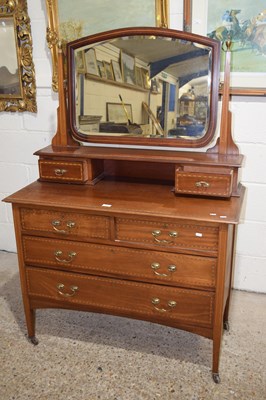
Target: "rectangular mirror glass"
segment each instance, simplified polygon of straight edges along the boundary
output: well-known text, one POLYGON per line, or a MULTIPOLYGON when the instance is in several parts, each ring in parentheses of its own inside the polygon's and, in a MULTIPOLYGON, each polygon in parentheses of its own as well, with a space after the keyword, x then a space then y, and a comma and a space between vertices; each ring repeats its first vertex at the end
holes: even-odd
POLYGON ((36 95, 36 89, 35 72, 32 54, 32 43, 30 19, 28 15, 27 0, 0 1, 0 94, 0 111, 11 112, 21 111, 37 112, 36 95))
POLYGON ((18 62, 17 47, 17 41, 15 33, 15 29, 13 17, 4 17, 0 19, 0 52, 1 56, 0 67, 0 97, 11 97, 20 98, 22 97, 21 88, 21 79, 19 66, 18 62))

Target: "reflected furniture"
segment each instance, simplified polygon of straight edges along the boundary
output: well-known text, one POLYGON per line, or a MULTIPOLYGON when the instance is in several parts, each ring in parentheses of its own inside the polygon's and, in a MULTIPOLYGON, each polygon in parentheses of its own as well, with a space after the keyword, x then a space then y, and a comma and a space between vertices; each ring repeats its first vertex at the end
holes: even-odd
POLYGON ((29 338, 36 344, 35 329, 35 311, 42 308, 61 308, 109 314, 149 321, 188 331, 210 339, 213 343, 213 358, 212 373, 215 383, 219 382, 219 360, 223 330, 228 328, 228 322, 236 227, 239 221, 244 189, 237 179, 243 158, 231 137, 231 116, 228 109, 229 89, 230 53, 226 55, 225 77, 220 132, 215 145, 203 152, 202 147, 213 141, 217 117, 219 61, 219 42, 188 33, 159 28, 125 28, 83 38, 68 44, 68 79, 66 88, 63 76, 64 58, 59 53, 59 93, 58 128, 51 145, 35 153, 39 158, 40 179, 5 199, 13 205, 22 292, 29 338), (155 112, 154 103, 164 108, 162 93, 152 93, 155 87, 137 87, 137 67, 147 70, 148 78, 157 79, 165 98, 173 96, 174 101, 164 111, 164 117, 175 124, 179 116, 177 108, 182 84, 193 76, 193 85, 204 76, 204 102, 206 109, 200 112, 204 120, 201 133, 195 137, 171 135, 171 130, 179 127, 162 126, 155 112), (134 60, 135 66, 129 63, 132 82, 115 82, 99 75, 92 76, 78 70, 77 54, 94 48, 96 61, 122 62, 121 51, 131 56, 127 60, 134 60), (132 105, 132 115, 138 115, 136 122, 127 111, 124 123, 113 121, 113 127, 108 126, 105 111, 106 103, 116 103, 124 109, 127 103, 132 105), (85 115, 98 118, 87 118, 87 131, 80 122, 85 115), (204 69, 194 61, 204 58, 204 69), (81 102, 86 103, 87 111, 83 114, 81 102), (121 131, 121 126, 129 130, 121 131))

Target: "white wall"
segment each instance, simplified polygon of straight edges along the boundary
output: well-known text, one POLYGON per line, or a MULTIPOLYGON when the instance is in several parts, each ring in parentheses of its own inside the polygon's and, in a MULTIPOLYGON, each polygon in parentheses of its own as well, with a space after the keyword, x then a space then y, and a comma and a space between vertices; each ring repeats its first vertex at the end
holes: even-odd
MULTIPOLYGON (((45 43, 46 31, 45 8, 45 0, 28 0, 28 9, 31 20, 31 24, 33 41, 33 55, 35 66, 37 85, 37 98, 38 114, 27 113, 0 113, 0 198, 2 198, 36 179, 38 175, 37 164, 37 157, 32 155, 34 151, 49 144, 56 128, 56 121, 57 95, 51 92, 51 64, 49 52, 45 43)), ((9 251, 16 251, 12 219, 11 207, 0 202, 0 248, 9 251)))
MULTIPOLYGON (((242 180, 247 188, 247 193, 238 232, 238 239, 236 253, 236 263, 234 283, 235 288, 253 291, 266 292, 266 166, 266 126, 265 122, 266 106, 266 98, 246 97, 235 97, 231 105, 233 113, 233 133, 241 151, 245 156, 245 162, 242 172, 242 180)), ((33 53, 36 72, 38 113, 0 113, 0 195, 1 199, 38 178, 37 157, 33 156, 33 152, 49 144, 56 129, 56 121, 57 95, 51 91, 51 64, 50 55, 45 42, 46 31, 45 8, 45 0, 28 0, 29 14, 31 21, 34 51, 33 53)), ((0 203, 0 249, 8 251, 16 251, 11 208, 8 204, 0 203)), ((172 2, 170 22, 172 28, 180 28, 182 21, 182 8, 177 1, 172 2)))

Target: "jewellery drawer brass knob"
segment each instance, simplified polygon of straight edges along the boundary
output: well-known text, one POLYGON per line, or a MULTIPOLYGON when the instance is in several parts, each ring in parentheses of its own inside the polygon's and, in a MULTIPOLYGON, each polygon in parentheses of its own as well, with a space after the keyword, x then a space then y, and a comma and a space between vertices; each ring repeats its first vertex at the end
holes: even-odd
POLYGON ((70 291, 70 293, 61 291, 64 290, 65 286, 64 284, 60 283, 58 284, 57 285, 58 292, 61 296, 66 297, 73 297, 75 295, 79 288, 78 287, 78 286, 71 285, 70 288, 71 293, 70 291))
POLYGON ((58 220, 54 220, 51 222, 54 230, 58 233, 64 234, 68 234, 70 231, 70 230, 74 228, 76 224, 74 221, 67 221, 65 224, 67 229, 58 229, 63 223, 62 221, 58 220))
POLYGON ((66 259, 60 257, 64 254, 63 253, 61 250, 56 250, 54 254, 55 256, 55 258, 58 262, 63 263, 70 263, 74 258, 77 254, 77 253, 73 251, 69 252, 66 259))
POLYGON ((152 298, 152 303, 155 309, 160 312, 168 312, 175 307, 176 307, 177 303, 175 302, 177 301, 169 300, 167 304, 169 308, 168 309, 164 308, 160 308, 156 306, 160 304, 160 299, 158 298, 152 298))
POLYGON ((199 182, 195 182, 195 186, 199 188, 207 188, 211 185, 207 182, 205 181, 197 181, 199 182))
POLYGON ((56 176, 62 176, 68 171, 65 169, 55 169, 54 172, 56 176))
MULTIPOLYGON (((153 269, 154 274, 159 276, 166 277, 170 275, 165 273, 160 273, 156 271, 160 268, 160 264, 156 262, 155 262, 151 264, 151 268, 153 269)), ((168 271, 171 273, 175 272, 176 270, 176 266, 174 265, 169 265, 168 267, 168 271)))

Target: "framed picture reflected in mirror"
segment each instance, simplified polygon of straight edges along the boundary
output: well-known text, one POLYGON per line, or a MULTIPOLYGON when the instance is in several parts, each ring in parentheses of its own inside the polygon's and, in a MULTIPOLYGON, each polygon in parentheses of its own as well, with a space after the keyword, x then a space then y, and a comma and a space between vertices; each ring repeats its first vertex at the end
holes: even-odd
POLYGON ((113 103, 108 103, 106 104, 107 116, 107 121, 110 122, 119 123, 123 124, 128 123, 128 120, 133 121, 132 106, 131 104, 113 103))
POLYGON ((117 61, 112 60, 111 62, 114 78, 115 81, 122 83, 123 81, 122 75, 121 72, 121 68, 119 62, 117 61))
POLYGON ((90 49, 85 52, 85 57, 86 71, 87 73, 99 76, 99 72, 97 64, 95 51, 94 49, 90 49))

